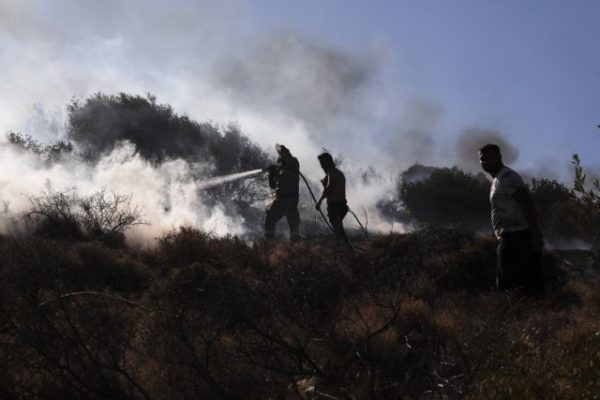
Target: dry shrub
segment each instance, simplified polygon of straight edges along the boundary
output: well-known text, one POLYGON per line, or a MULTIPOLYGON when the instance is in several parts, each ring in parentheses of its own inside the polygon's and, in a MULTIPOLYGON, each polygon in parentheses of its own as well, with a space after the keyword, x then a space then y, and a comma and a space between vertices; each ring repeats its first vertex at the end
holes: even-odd
POLYGON ((7 238, 0 245, 0 279, 6 283, 0 292, 2 303, 8 306, 15 306, 15 299, 24 298, 33 301, 37 301, 40 290, 47 289, 57 290, 61 282, 58 276, 64 265, 64 255, 67 250, 65 244, 34 237, 32 238, 7 238))
POLYGON ((419 245, 418 236, 411 234, 404 234, 390 233, 392 234, 376 237, 370 241, 371 248, 381 250, 387 257, 399 257, 419 251, 419 245))
POLYGON ((126 306, 102 297, 90 296, 73 296, 66 298, 58 298, 42 304, 25 300, 21 301, 17 310, 1 310, 8 320, 7 329, 0 340, 0 352, 6 352, 14 390, 20 397, 31 398, 139 398, 143 391, 136 383, 135 372, 130 369, 126 356, 132 347, 132 340, 135 336, 132 321, 136 318, 126 306))
POLYGON ((150 278, 146 267, 139 261, 123 252, 109 248, 98 242, 76 243, 70 250, 68 254, 69 261, 64 272, 65 279, 70 281, 73 289, 84 290, 98 290, 109 289, 120 292, 134 293, 144 290, 149 283, 150 278))
POLYGON ((496 266, 496 242, 494 238, 490 237, 482 237, 476 239, 462 248, 449 254, 443 254, 437 255, 437 261, 429 265, 429 268, 434 268, 431 273, 436 279, 438 290, 450 290, 465 289, 471 291, 477 291, 488 290, 495 286, 496 266))
POLYGON ((457 228, 426 225, 421 230, 408 234, 392 234, 371 240, 371 246, 379 252, 379 264, 376 272, 380 285, 388 286, 393 282, 400 282, 404 285, 415 288, 417 294, 425 294, 429 285, 428 281, 433 279, 439 289, 448 290, 470 286, 477 286, 485 277, 487 270, 486 265, 488 250, 485 245, 479 245, 480 238, 475 239, 471 233, 457 228), (420 288, 415 284, 414 279, 418 279, 424 285, 420 288), (424 270, 426 275, 421 274, 424 270))
POLYGON ((578 301, 569 305, 576 306, 582 307, 584 305, 589 305, 593 307, 597 310, 600 310, 600 278, 593 278, 589 279, 573 279, 567 282, 564 287, 564 290, 570 292, 578 301))
POLYGON ((336 247, 330 247, 314 246, 310 248, 301 245, 293 247, 286 256, 277 264, 272 266, 273 270, 273 283, 282 298, 286 298, 298 307, 306 308, 316 312, 325 310, 334 305, 337 300, 347 289, 352 278, 351 273, 345 265, 339 255, 335 255, 336 247))
POLYGON ((397 320, 394 324, 394 327, 401 332, 409 332, 415 329, 419 329, 426 325, 431 323, 432 310, 430 306, 421 299, 407 299, 402 302, 400 310, 397 320))
POLYGON ((268 317, 268 309, 265 304, 265 298, 261 290, 261 283, 256 276, 234 268, 224 268, 207 263, 195 262, 187 267, 173 272, 170 277, 161 284, 161 289, 155 298, 164 307, 177 310, 179 309, 201 310, 208 315, 212 315, 224 324, 233 323, 238 318, 246 318, 251 319, 268 317))
POLYGON ((555 399, 578 398, 593 399, 600 393, 600 376, 597 371, 600 360, 600 325, 587 326, 577 325, 557 330, 556 337, 544 343, 522 343, 531 340, 531 336, 539 335, 541 328, 534 326, 521 330, 528 332, 518 341, 511 341, 504 351, 504 356, 495 369, 489 370, 471 385, 469 398, 480 398, 484 395, 488 398, 541 398, 555 399))
POLYGON ((286 377, 270 372, 269 367, 292 368, 287 361, 277 364, 278 357, 290 358, 281 342, 293 334, 293 329, 288 322, 290 317, 281 310, 290 303, 290 299, 277 297, 283 293, 270 290, 265 281, 271 278, 247 269, 243 265, 235 264, 225 267, 219 264, 195 262, 186 267, 172 271, 152 300, 155 307, 161 310, 152 321, 144 346, 164 363, 169 363, 173 367, 164 373, 165 382, 150 384, 162 386, 166 393, 176 393, 187 398, 200 397, 208 395, 220 398, 238 398, 243 392, 245 398, 261 398, 277 387, 285 387, 285 383, 265 388, 265 376, 270 376, 271 385, 278 381, 286 382, 286 377), (184 387, 172 382, 185 381, 184 387))
POLYGON ((144 258, 148 265, 162 269, 165 273, 168 269, 185 267, 196 262, 220 265, 224 268, 232 265, 243 268, 250 268, 261 267, 262 262, 259 258, 259 253, 240 238, 228 236, 220 238, 211 236, 194 228, 181 227, 181 228, 166 235, 160 239, 157 249, 147 252, 144 258))
POLYGON ((439 368, 441 357, 440 349, 445 347, 448 337, 447 331, 434 320, 431 307, 421 299, 407 298, 400 300, 362 297, 361 304, 353 306, 347 317, 348 321, 341 326, 352 343, 358 358, 355 373, 362 377, 354 388, 360 393, 360 397, 395 398, 400 391, 407 396, 419 397, 424 391, 434 386, 435 376, 431 373, 433 369, 439 368))
MULTIPOLYGON (((5 283, 0 293, 0 372, 0 397, 121 398, 207 398, 363 398, 394 399, 400 394, 412 398, 590 398, 595 384, 593 373, 598 352, 595 332, 600 331, 598 280, 562 276, 544 298, 530 298, 518 290, 503 292, 485 289, 493 285, 482 271, 493 275, 495 264, 495 239, 477 238, 448 230, 372 238, 351 252, 335 244, 259 242, 250 245, 236 237, 215 238, 192 229, 182 229, 165 236, 156 248, 141 250, 126 247, 115 249, 98 242, 71 243, 34 237, 0 237, 0 279, 5 283), (64 374, 65 360, 77 378, 64 374), (65 297, 59 295, 86 290, 94 291, 65 297), (311 390, 298 388, 300 382, 309 382, 311 390)), ((546 257, 555 257, 560 273, 559 256, 547 252, 546 257)))
POLYGON ((30 197, 31 209, 26 213, 25 217, 35 234, 54 240, 80 241, 85 240, 98 240, 114 247, 123 247, 125 243, 124 231, 134 225, 145 224, 141 219, 139 207, 131 205, 132 196, 122 195, 101 190, 88 196, 80 196, 74 190, 55 191, 48 185, 39 195, 30 197))
POLYGON ((542 254, 542 258, 543 278, 546 284, 552 286, 562 285, 565 281, 567 277, 567 272, 561 264, 561 259, 559 255, 555 252, 550 250, 545 250, 542 254))

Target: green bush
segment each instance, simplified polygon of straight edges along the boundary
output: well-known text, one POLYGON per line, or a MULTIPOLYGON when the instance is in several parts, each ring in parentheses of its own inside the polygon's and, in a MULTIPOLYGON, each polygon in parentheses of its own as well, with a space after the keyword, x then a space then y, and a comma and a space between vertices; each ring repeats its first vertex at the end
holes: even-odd
POLYGON ((123 93, 112 95, 98 93, 82 101, 74 100, 67 108, 69 115, 67 130, 68 137, 92 160, 96 160, 125 140, 131 142, 145 159, 159 162, 169 159, 184 159, 191 162, 214 162, 217 175, 263 167, 268 164, 268 158, 260 148, 241 133, 236 125, 230 125, 222 133, 216 125, 209 123, 199 123, 186 116, 177 115, 169 105, 157 103, 155 97, 151 95, 145 97, 123 93))
POLYGON ((434 168, 429 175, 419 179, 412 180, 407 178, 409 170, 403 174, 398 185, 398 198, 402 203, 409 214, 418 221, 446 225, 458 225, 474 229, 489 228, 489 182, 482 174, 474 175, 462 171, 456 168, 434 168))

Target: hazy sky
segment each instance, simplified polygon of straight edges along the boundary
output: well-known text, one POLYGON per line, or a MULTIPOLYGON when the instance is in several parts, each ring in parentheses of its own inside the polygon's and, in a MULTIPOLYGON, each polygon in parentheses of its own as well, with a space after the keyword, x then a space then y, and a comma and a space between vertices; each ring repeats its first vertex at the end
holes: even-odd
POLYGON ((430 101, 443 109, 435 139, 447 143, 442 136, 453 136, 464 127, 472 125, 501 131, 520 151, 519 163, 535 168, 537 163, 555 162, 562 165, 571 153, 579 153, 590 163, 598 163, 596 152, 600 147, 600 52, 600 2, 559 0, 539 1, 396 1, 352 2, 331 0, 325 1, 294 2, 258 1, 254 14, 258 25, 290 27, 312 37, 323 38, 352 50, 373 46, 385 49, 390 89, 399 97, 412 96, 430 101))
POLYGON ((321 146, 346 157, 348 165, 374 166, 386 175, 414 162, 477 168, 464 149, 486 138, 498 138, 518 149, 511 161, 530 174, 568 175, 571 153, 579 153, 585 166, 599 168, 600 115, 600 1, 463 1, 350 1, 336 0, 295 2, 270 0, 182 1, 0 0, 0 132, 15 130, 49 140, 64 131, 65 106, 72 97, 83 98, 95 92, 153 93, 160 102, 171 103, 176 111, 201 121, 239 122, 243 131, 264 146, 281 141, 293 149, 308 168, 321 146))

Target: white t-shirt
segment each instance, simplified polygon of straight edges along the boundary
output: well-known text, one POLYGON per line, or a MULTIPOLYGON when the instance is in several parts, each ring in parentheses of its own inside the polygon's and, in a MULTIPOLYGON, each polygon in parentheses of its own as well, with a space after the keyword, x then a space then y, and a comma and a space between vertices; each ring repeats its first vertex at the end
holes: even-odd
POLYGON ((503 233, 511 232, 528 229, 529 225, 522 208, 512 196, 519 189, 527 189, 520 175, 508 167, 503 166, 495 177, 492 182, 490 193, 491 213, 492 224, 496 237, 500 238, 503 233))

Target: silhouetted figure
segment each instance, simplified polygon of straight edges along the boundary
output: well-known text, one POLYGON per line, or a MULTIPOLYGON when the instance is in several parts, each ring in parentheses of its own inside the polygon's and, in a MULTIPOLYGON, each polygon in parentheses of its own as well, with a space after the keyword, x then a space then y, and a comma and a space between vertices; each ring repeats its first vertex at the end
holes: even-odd
POLYGON ((494 144, 488 144, 479 149, 479 157, 482 169, 490 174, 493 178, 490 191, 491 217, 492 224, 495 234, 499 241, 497 251, 497 279, 496 284, 499 289, 507 289, 514 286, 524 286, 526 291, 539 291, 543 289, 543 283, 541 261, 541 255, 544 244, 543 238, 539 228, 537 213, 530 195, 520 175, 502 163, 502 157, 499 147, 494 144))
POLYGON ((277 163, 269 168, 269 184, 271 188, 275 190, 275 199, 267 206, 265 221, 265 238, 270 239, 274 239, 276 223, 284 216, 286 217, 290 232, 290 240, 295 241, 299 239, 299 229, 300 219, 298 210, 299 188, 299 163, 297 159, 291 155, 290 151, 283 145, 278 144, 275 146, 278 154, 277 163))
POLYGON ((348 240, 343 227, 343 220, 349 209, 347 205, 345 190, 345 175, 336 167, 332 157, 329 153, 325 152, 317 156, 320 164, 326 175, 321 181, 324 187, 323 192, 316 205, 316 209, 319 210, 323 199, 327 198, 327 212, 329 221, 332 227, 337 240, 342 240, 348 245, 348 240))

